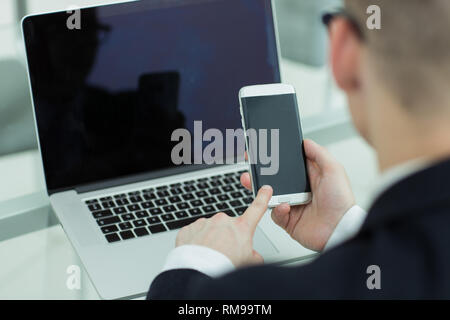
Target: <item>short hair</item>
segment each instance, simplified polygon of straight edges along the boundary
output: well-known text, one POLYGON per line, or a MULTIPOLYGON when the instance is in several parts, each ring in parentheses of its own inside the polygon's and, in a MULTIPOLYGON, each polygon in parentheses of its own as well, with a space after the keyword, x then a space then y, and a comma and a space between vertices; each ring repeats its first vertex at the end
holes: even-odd
POLYGON ((389 91, 398 99, 402 106, 415 113, 424 112, 426 102, 437 104, 447 102, 438 100, 449 95, 450 91, 450 0, 345 0, 346 8, 362 28, 366 46, 371 57, 373 58, 378 75, 389 91), (381 10, 381 30, 370 30, 365 25, 370 15, 366 12, 370 5, 378 5, 381 10))

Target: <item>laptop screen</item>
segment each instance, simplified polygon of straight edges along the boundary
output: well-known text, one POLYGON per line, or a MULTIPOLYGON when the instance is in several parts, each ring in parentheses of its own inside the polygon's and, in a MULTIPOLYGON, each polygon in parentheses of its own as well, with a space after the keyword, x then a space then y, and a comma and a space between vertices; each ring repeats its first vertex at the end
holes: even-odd
MULTIPOLYGON (((194 141, 194 122, 201 121, 201 133, 212 128, 220 129, 225 138, 225 129, 241 129, 238 95, 239 88, 247 85, 280 82, 280 76, 271 2, 264 0, 158 0, 133 2, 82 9, 78 12, 61 12, 28 17, 24 20, 23 27, 36 117, 47 186, 50 192, 117 178, 164 171, 177 167, 172 160, 171 153, 178 141, 171 141, 173 131, 180 128, 188 129, 194 141)), ((192 147, 192 163, 198 163, 203 149, 192 147)), ((235 149, 224 152, 224 157, 237 157, 235 149)), ((190 167, 183 163, 182 168, 190 167)))

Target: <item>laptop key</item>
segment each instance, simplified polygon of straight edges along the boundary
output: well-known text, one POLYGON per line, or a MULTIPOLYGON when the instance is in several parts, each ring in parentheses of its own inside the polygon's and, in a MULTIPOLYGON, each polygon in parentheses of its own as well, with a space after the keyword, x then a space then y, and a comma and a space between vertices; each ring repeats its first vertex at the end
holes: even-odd
POLYGON ((99 201, 97 199, 93 199, 91 200, 87 200, 84 202, 88 205, 97 203, 99 201))
POLYGON ((216 211, 214 207, 210 205, 206 205, 208 206, 205 206, 202 208, 205 213, 210 213, 216 211))
POLYGON ((145 188, 147 189, 143 189, 142 192, 145 193, 152 193, 156 190, 153 188, 145 188))
POLYGON ((157 193, 158 197, 163 198, 169 196, 170 196, 169 192, 165 190, 161 191, 158 191, 157 193))
POLYGON ((112 201, 106 201, 108 202, 103 202, 102 205, 104 209, 107 209, 115 207, 117 205, 112 201))
POLYGON ((176 213, 175 212, 175 216, 179 219, 185 218, 189 217, 188 213, 185 211, 180 211, 176 213))
POLYGON ((109 234, 105 236, 106 240, 110 243, 120 241, 120 240, 119 236, 115 233, 111 233, 113 234, 109 234))
POLYGON ((196 188, 194 186, 190 185, 187 186, 183 188, 185 192, 192 192, 196 191, 196 188))
POLYGON ((148 194, 144 194, 143 197, 146 200, 152 200, 156 199, 156 195, 153 193, 146 193, 148 194))
POLYGON ((242 215, 247 209, 247 207, 238 207, 240 208, 235 208, 235 212, 239 215, 242 215))
POLYGON ((209 195, 204 191, 200 191, 195 193, 197 197, 205 197, 209 195))
POLYGON ((140 208, 139 204, 135 204, 127 206, 128 211, 133 212, 133 211, 137 211, 141 210, 141 206, 140 208))
POLYGON ((95 217, 93 218, 99 219, 111 216, 113 216, 113 215, 112 211, 108 209, 109 210, 96 211, 91 214, 95 217))
POLYGON ((181 183, 176 183, 168 185, 172 188, 180 187, 181 185, 181 183))
POLYGON ((253 197, 246 197, 248 198, 244 198, 243 201, 245 204, 251 204, 253 201, 254 200, 253 197))
POLYGON ((106 218, 97 220, 98 225, 100 226, 104 226, 121 222, 120 218, 118 216, 114 216, 112 217, 106 218))
POLYGON ((169 202, 174 203, 180 202, 183 200, 178 196, 172 196, 174 197, 170 197, 168 198, 169 202))
POLYGON ((89 210, 92 211, 97 211, 102 209, 102 206, 98 203, 93 203, 95 204, 88 205, 89 210))
POLYGON ((120 235, 123 240, 125 240, 130 239, 135 237, 132 231, 124 231, 120 232, 120 235))
POLYGON ((121 206, 128 205, 130 202, 127 200, 129 199, 123 198, 119 199, 116 199, 116 201, 117 205, 121 206))
POLYGON ((118 208, 114 208, 113 211, 116 214, 122 214, 127 212, 126 208, 124 207, 116 207, 118 208))
POLYGON ((183 191, 181 188, 173 188, 175 189, 171 189, 170 192, 172 195, 178 195, 184 192, 183 191))
POLYGON ((195 201, 191 201, 190 203, 192 207, 198 207, 203 205, 203 202, 200 200, 193 200, 195 201))
POLYGON ((233 187, 228 185, 229 186, 226 186, 222 187, 222 191, 225 192, 230 192, 234 190, 234 189, 233 187))
POLYGON ((216 208, 219 210, 224 210, 229 208, 229 205, 226 203, 218 203, 217 205, 216 203, 216 208))
POLYGON ((110 226, 102 227, 101 229, 104 234, 106 234, 118 231, 118 229, 116 225, 112 225, 110 226))
POLYGON ((133 228, 133 227, 130 222, 124 222, 119 224, 119 228, 122 230, 127 230, 133 228))
POLYGON ((188 180, 190 181, 186 181, 182 184, 186 185, 190 185, 195 184, 195 180, 188 180))
POLYGON ((188 203, 185 202, 177 204, 177 208, 181 210, 186 209, 188 209, 190 207, 188 203))
POLYGON ((220 200, 218 201, 225 201, 230 200, 230 197, 229 196, 225 194, 220 194, 222 195, 218 195, 217 198, 218 199, 220 200))
POLYGON ((133 225, 136 227, 142 227, 147 225, 146 221, 143 219, 139 220, 137 220, 133 221, 133 225))
POLYGON ((203 183, 199 183, 197 184, 197 188, 201 189, 205 189, 209 188, 209 185, 205 182, 201 182, 203 183))
POLYGON ((151 217, 147 219, 148 224, 152 225, 155 224, 160 223, 161 221, 159 217, 155 216, 156 217, 151 217))
POLYGON ((163 207, 163 210, 166 212, 172 212, 178 210, 174 207, 176 206, 171 205, 163 207))
POLYGON ((111 201, 112 199, 112 197, 110 196, 106 196, 108 197, 104 197, 100 198, 100 201, 104 202, 107 201, 111 201))
POLYGON ((229 203, 232 207, 238 207, 242 206, 242 202, 238 199, 236 200, 234 200, 229 203))
POLYGON ((152 208, 154 209, 150 209, 149 211, 151 215, 158 215, 163 213, 163 211, 159 208, 152 208))
POLYGON ((195 216, 203 214, 202 213, 202 211, 198 208, 193 208, 195 209, 190 209, 189 212, 191 216, 195 216))
POLYGON ((140 195, 140 191, 132 191, 134 192, 129 192, 128 195, 129 196, 131 197, 140 195))
POLYGON ((162 224, 158 224, 148 227, 149 231, 153 234, 162 232, 167 231, 166 227, 162 224))
POLYGON ((203 201, 207 204, 212 204, 217 202, 217 200, 213 197, 207 197, 209 198, 204 198, 203 201))
POLYGON ((233 192, 232 194, 231 192, 231 197, 235 199, 243 197, 242 193, 240 192, 233 192))
POLYGON ((193 194, 184 194, 186 195, 182 195, 182 198, 185 200, 191 200, 195 198, 193 194))
MULTIPOLYGON (((172 221, 166 223, 166 224, 169 229, 170 230, 174 230, 179 229, 185 226, 189 225, 197 220, 198 220, 199 217, 192 217, 194 218, 190 218, 172 221)), ((213 214, 208 214, 201 217, 208 218, 209 218, 213 216, 213 214)))
POLYGON ((142 227, 134 229, 134 233, 139 237, 145 236, 149 234, 149 233, 145 227, 142 227))
POLYGON ((147 202, 145 202, 141 203, 142 208, 147 209, 151 208, 155 206, 153 202, 149 201, 147 202))
POLYGON ((209 192, 211 195, 216 195, 222 193, 218 188, 212 188, 214 189, 210 189, 209 192))
POLYGON ((219 201, 226 201, 230 199, 230 197, 228 195, 224 194, 220 195, 217 196, 217 197, 219 201))
POLYGON ((217 187, 223 184, 222 183, 220 180, 213 180, 215 181, 211 181, 210 184, 212 187, 217 187))
POLYGON ((142 197, 140 196, 132 196, 134 197, 130 197, 129 200, 133 203, 139 203, 143 201, 142 197))
POLYGON ((168 186, 166 185, 162 185, 164 186, 160 186, 156 188, 158 191, 168 189, 168 186))
POLYGON ((234 183, 234 179, 230 178, 226 178, 222 180, 223 183, 227 185, 232 184, 234 183))
POLYGON ((150 215, 146 212, 148 211, 137 211, 139 212, 135 212, 135 214, 138 219, 147 217, 150 215))
POLYGON ((239 190, 240 189, 245 189, 243 185, 241 184, 239 180, 237 181, 240 183, 235 184, 234 187, 239 190))
POLYGON ((167 200, 163 199, 159 199, 155 201, 155 204, 159 206, 167 205, 168 204, 167 200))
POLYGON ((165 221, 170 221, 175 219, 175 217, 171 214, 166 214, 161 216, 164 222, 165 221))
POLYGON ((133 220, 135 219, 134 215, 130 213, 125 214, 121 215, 121 219, 124 221, 128 221, 133 220))

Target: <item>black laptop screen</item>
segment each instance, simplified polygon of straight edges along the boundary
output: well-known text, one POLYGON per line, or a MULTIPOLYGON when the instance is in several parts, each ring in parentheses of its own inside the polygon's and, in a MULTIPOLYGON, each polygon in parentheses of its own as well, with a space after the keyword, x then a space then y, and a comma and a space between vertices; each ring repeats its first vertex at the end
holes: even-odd
MULTIPOLYGON (((70 19, 76 19, 66 11, 25 18, 23 27, 40 143, 47 185, 50 192, 110 179, 175 168, 171 157, 172 148, 178 143, 170 141, 173 131, 178 128, 188 129, 194 138, 194 121, 202 121, 202 131, 215 127, 222 131, 240 128, 238 90, 245 85, 279 82, 280 78, 271 3, 265 0, 159 0, 134 2, 83 9, 76 21, 81 29, 67 27, 70 19)), ((202 157, 193 151, 192 158, 202 157)))

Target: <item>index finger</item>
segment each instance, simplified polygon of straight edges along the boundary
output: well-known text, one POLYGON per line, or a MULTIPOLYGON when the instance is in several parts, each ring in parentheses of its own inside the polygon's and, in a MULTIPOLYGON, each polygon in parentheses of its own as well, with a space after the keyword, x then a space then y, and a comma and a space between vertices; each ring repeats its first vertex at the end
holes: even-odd
POLYGON ((256 229, 256 227, 266 211, 268 207, 268 205, 273 193, 273 189, 269 186, 264 186, 259 190, 255 199, 249 207, 244 213, 241 217, 241 219, 245 220, 249 225, 253 233, 256 229))

